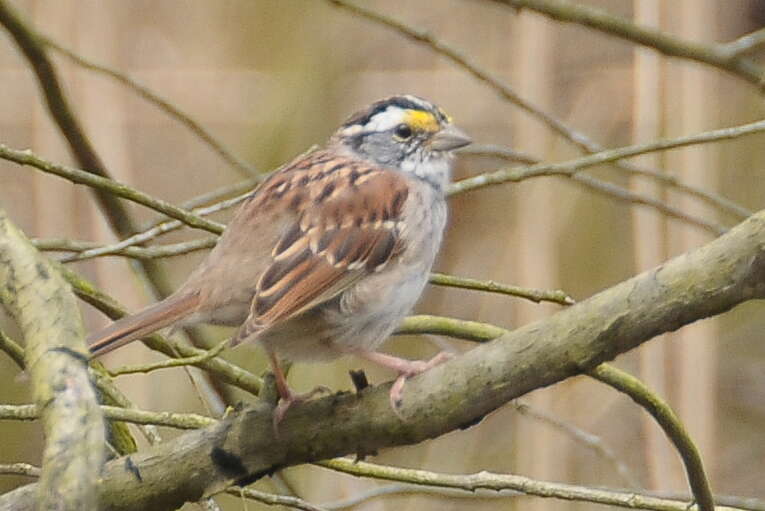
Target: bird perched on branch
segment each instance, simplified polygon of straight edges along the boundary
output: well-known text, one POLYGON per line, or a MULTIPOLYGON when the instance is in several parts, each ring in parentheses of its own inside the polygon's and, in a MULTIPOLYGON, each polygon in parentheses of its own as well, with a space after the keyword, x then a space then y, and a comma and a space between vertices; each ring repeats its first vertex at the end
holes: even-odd
POLYGON ((437 105, 412 95, 399 95, 380 100, 351 116, 330 139, 324 148, 300 157, 277 170, 242 204, 211 253, 174 294, 89 336, 89 345, 97 356, 172 324, 208 323, 240 327, 231 343, 259 342, 269 355, 280 399, 274 414, 274 424, 280 422, 290 405, 313 394, 295 394, 288 386, 279 360, 325 360, 351 353, 394 370, 399 374, 389 394, 394 410, 400 405, 405 380, 449 358, 444 352, 427 361, 406 360, 375 351, 412 308, 422 293, 442 239, 447 213, 445 192, 449 179, 454 150, 472 142, 437 105))

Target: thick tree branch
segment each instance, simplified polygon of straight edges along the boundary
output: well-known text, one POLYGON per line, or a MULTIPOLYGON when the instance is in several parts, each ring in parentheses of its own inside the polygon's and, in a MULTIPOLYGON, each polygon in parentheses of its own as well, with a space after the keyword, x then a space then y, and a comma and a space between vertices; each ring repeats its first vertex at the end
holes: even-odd
POLYGON ((43 454, 43 470, 37 492, 38 509, 95 509, 97 500, 95 482, 99 476, 103 459, 104 427, 95 392, 89 380, 87 364, 88 350, 84 340, 84 332, 76 300, 69 287, 0 209, 0 300, 15 319, 24 335, 26 345, 24 364, 30 375, 34 399, 42 414, 46 442, 43 454))
MULTIPOLYGON (((174 509, 187 500, 193 502, 238 483, 243 484, 282 467, 354 453, 362 455, 390 446, 414 444, 456 429, 476 425, 482 417, 518 396, 588 370, 659 335, 700 319, 719 314, 747 300, 765 296, 765 212, 760 212, 714 241, 563 310, 547 319, 516 329, 408 382, 399 416, 389 407, 388 384, 366 389, 359 394, 341 393, 293 407, 284 419, 276 438, 271 424, 271 407, 262 402, 233 415, 215 426, 190 433, 137 454, 111 462, 106 466, 100 491, 104 509, 174 509)), ((30 488, 25 487, 0 497, 0 506, 12 502, 17 509, 28 509, 30 488)))

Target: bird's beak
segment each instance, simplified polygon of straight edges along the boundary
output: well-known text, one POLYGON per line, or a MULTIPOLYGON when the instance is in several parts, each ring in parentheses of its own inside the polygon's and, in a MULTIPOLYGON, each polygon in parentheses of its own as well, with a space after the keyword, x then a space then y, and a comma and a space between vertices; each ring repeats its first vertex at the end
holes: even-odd
POLYGON ((463 147, 473 142, 472 140, 468 135, 458 128, 450 124, 443 128, 432 137, 429 145, 432 150, 441 151, 448 151, 463 147))

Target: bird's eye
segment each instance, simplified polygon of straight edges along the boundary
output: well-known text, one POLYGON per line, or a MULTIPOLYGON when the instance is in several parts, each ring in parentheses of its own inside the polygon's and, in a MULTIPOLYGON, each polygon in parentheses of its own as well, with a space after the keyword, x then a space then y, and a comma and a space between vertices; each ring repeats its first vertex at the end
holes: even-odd
POLYGON ((394 129, 394 134, 398 139, 405 140, 412 136, 412 131, 411 127, 406 124, 400 124, 394 129))

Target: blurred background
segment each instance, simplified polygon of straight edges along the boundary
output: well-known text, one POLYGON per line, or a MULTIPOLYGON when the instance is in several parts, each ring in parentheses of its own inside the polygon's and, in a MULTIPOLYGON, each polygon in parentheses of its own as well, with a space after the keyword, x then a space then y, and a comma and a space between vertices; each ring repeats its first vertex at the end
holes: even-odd
MULTIPOLYGON (((259 171, 266 172, 327 138, 351 112, 381 97, 400 92, 419 94, 441 105, 478 143, 501 145, 548 162, 580 156, 580 150, 463 69, 416 41, 329 3, 280 0, 179 1, 60 0, 56 2, 17 0, 10 3, 39 31, 83 57, 129 74, 186 112, 259 171)), ((412 2, 376 0, 363 5, 432 34, 511 87, 526 100, 607 148, 750 122, 762 118, 765 108, 755 86, 714 68, 658 55, 654 51, 587 29, 483 1, 412 2)), ((546 177, 453 196, 448 236, 436 269, 441 272, 537 288, 562 289, 579 300, 713 238, 712 232, 603 194, 570 179, 546 177)), ((470 429, 415 446, 384 450, 370 461, 456 474, 486 470, 590 486, 637 487, 664 492, 687 491, 681 460, 655 423, 626 397, 582 376, 523 397, 525 404, 600 437, 627 470, 615 470, 613 463, 558 429, 507 406, 470 429)), ((656 339, 615 362, 642 379, 674 406, 701 450, 715 493, 765 497, 765 316, 760 303, 750 303, 714 320, 708 320, 656 339)), ((177 204, 243 178, 190 131, 122 85, 51 53, 73 108, 114 178, 177 204)), ((0 205, 30 237, 114 241, 88 190, 52 176, 0 160, 0 205)), ((708 191, 718 193, 755 212, 765 205, 765 135, 700 146, 641 157, 636 162, 708 191)), ((727 42, 764 25, 765 4, 762 0, 578 0, 682 38, 703 43, 727 42)), ((74 164, 63 139, 47 113, 32 72, 5 31, 0 31, 0 143, 61 163, 74 164)), ((533 304, 517 298, 430 286, 417 311, 491 323, 510 329, 554 313, 562 306, 533 304)), ((187 372, 174 369, 118 378, 119 386, 141 409, 208 412, 187 372)), ((367 500, 354 510, 500 509, 549 510, 589 509, 591 505, 526 497, 466 499, 440 495, 405 494, 367 500)), ((291 468, 255 484, 261 491, 293 492, 317 504, 346 498, 385 483, 358 479, 309 466, 291 468)), ((112 257, 72 265, 133 310, 155 299, 122 258, 112 257)), ((732 226, 738 219, 649 181, 606 166, 587 173, 720 225, 732 226)), ((373 383, 389 380, 392 375, 353 358, 327 364, 294 366, 290 379, 301 391, 322 382, 334 389, 351 389, 348 370, 363 367, 373 383)), ((0 463, 39 463, 42 441, 39 423, 0 422, 0 463)), ((27 381, 8 357, 0 355, 0 404, 31 403, 27 381)), ((200 252, 157 263, 169 289, 176 287, 205 254, 200 252)), ((402 356, 424 357, 437 350, 429 338, 397 337, 386 348, 402 356)), ((509 164, 499 159, 467 155, 460 158, 455 180, 509 164)), ((109 367, 162 359, 138 343, 108 356, 109 367)), ((245 348, 223 355, 259 374, 268 365, 258 348, 245 348)), ((157 244, 204 237, 204 233, 186 228, 158 239, 157 244)), ((128 203, 128 210, 143 224, 158 218, 154 212, 128 203)), ((105 317, 82 305, 89 330, 105 325, 105 317)), ((0 475, 0 492, 28 482, 28 478, 0 475)), ((216 498, 223 509, 243 509, 243 501, 226 495, 216 498)), ((224 338, 226 330, 206 329, 210 344, 224 338)), ((438 339, 461 351, 472 348, 469 342, 438 339)), ((16 337, 10 320, 0 326, 16 337)), ((249 501, 248 510, 266 507, 249 501)), ((178 433, 161 429, 167 439, 178 433)))

